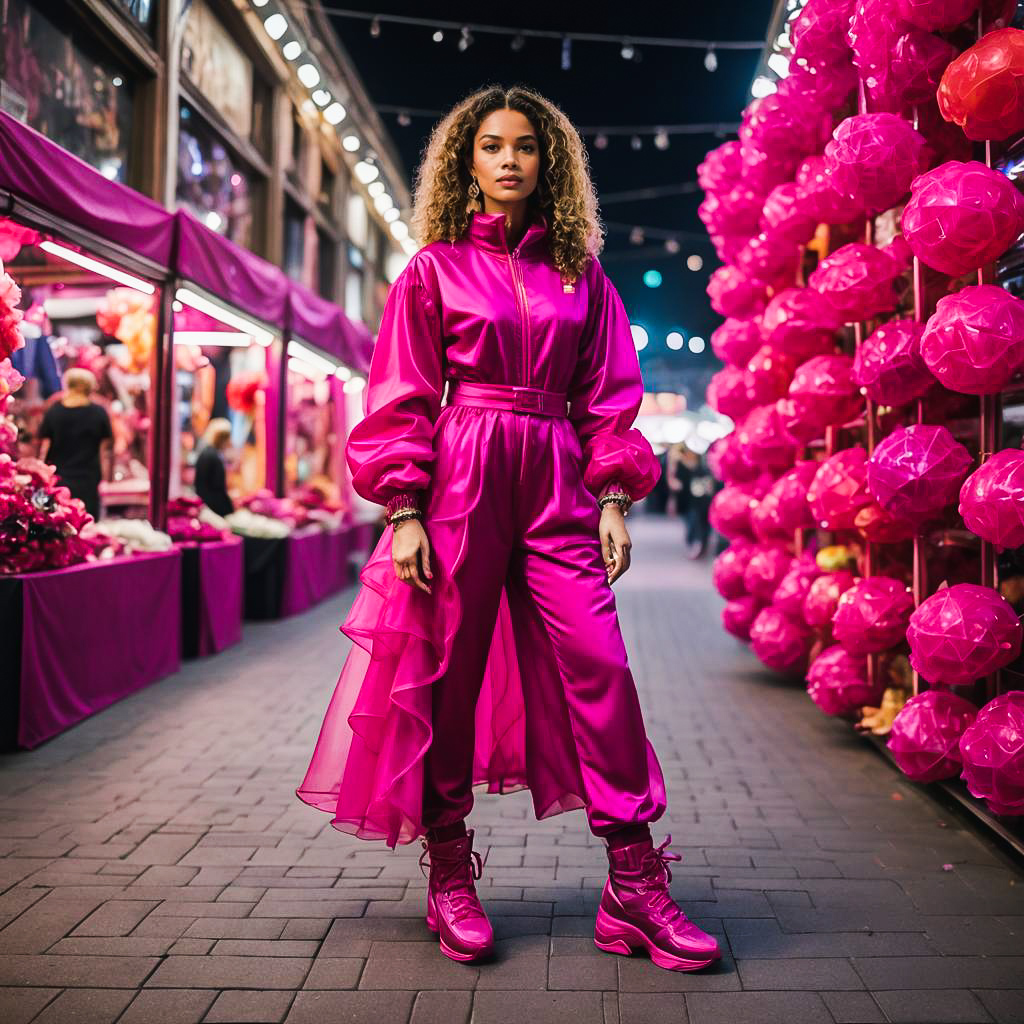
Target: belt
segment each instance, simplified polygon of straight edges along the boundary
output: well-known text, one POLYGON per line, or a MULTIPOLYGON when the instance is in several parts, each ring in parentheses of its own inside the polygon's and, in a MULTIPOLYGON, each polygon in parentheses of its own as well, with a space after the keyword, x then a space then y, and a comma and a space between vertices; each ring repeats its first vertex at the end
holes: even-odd
POLYGON ((520 386, 478 383, 462 381, 458 382, 452 381, 449 386, 448 405, 467 405, 543 415, 554 417, 568 417, 568 399, 565 393, 520 386))

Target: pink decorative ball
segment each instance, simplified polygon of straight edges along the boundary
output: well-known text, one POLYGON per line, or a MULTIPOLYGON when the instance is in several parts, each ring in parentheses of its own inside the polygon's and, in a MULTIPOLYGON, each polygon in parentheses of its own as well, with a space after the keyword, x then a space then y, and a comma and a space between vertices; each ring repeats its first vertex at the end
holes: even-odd
POLYGON ((839 570, 834 572, 826 573, 816 578, 809 587, 803 608, 804 621, 811 629, 825 629, 830 625, 838 605, 840 597, 854 585, 856 578, 849 570, 839 570))
POLYGON ((790 153, 779 153, 766 150, 753 142, 741 141, 742 175, 744 182, 760 194, 766 196, 775 186, 783 183, 791 178, 794 170, 794 155, 790 153))
POLYGON ((908 521, 923 520, 939 513, 954 501, 973 460, 964 446, 955 441, 949 430, 942 426, 914 425, 897 429, 879 444, 867 463, 867 485, 870 492, 879 503, 896 517, 908 521))
POLYGON ((787 239, 778 229, 770 229, 753 236, 736 258, 736 265, 751 281, 772 287, 792 283, 795 279, 801 256, 801 246, 787 239))
POLYGON ((777 91, 788 96, 801 97, 809 92, 814 94, 817 102, 823 109, 831 113, 843 107, 858 81, 856 71, 848 55, 842 59, 833 63, 802 66, 791 62, 789 76, 778 83, 777 91))
POLYGON ((751 647, 754 653, 766 666, 784 673, 794 673, 802 671, 806 664, 813 636, 804 626, 771 605, 762 609, 755 618, 750 630, 751 647))
POLYGON ((747 319, 761 313, 766 305, 765 287, 750 280, 747 275, 734 266, 726 265, 717 269, 712 273, 706 290, 710 298, 713 309, 722 316, 747 319))
POLYGON ((760 220, 760 229, 767 232, 773 230, 784 240, 800 245, 804 244, 812 238, 817 228, 817 222, 806 209, 799 194, 796 182, 787 182, 773 188, 764 202, 760 220))
POLYGON ((818 469, 818 463, 810 460, 798 462, 795 467, 784 474, 775 482, 768 493, 774 496, 777 505, 776 517, 780 528, 789 532, 813 526, 814 522, 807 499, 807 491, 818 469))
POLYGON ((852 0, 809 0, 792 23, 790 31, 793 48, 793 62, 799 66, 818 66, 839 63, 849 58, 849 47, 845 37, 852 6, 852 0))
POLYGON ((769 303, 761 320, 761 330, 764 340, 799 362, 830 351, 834 346, 834 332, 840 324, 832 306, 813 288, 786 288, 774 296, 769 303))
POLYGON ((857 580, 851 588, 841 595, 833 619, 833 633, 837 642, 852 654, 863 655, 881 652, 904 641, 910 616, 914 610, 913 593, 902 581, 883 576, 873 576, 857 580))
POLYGON ((1017 615, 1006 599, 991 588, 965 583, 942 589, 924 601, 911 616, 907 633, 911 665, 929 682, 956 685, 968 684, 1014 661, 1020 655, 1022 631, 1017 615))
POLYGON ((793 564, 793 557, 784 547, 772 544, 762 544, 756 546, 750 555, 744 574, 744 583, 746 592, 765 601, 769 601, 780 583, 793 564))
POLYGON ((959 748, 961 737, 977 716, 977 708, 968 701, 947 691, 930 689, 911 697, 894 719, 887 746, 899 768, 913 781, 924 783, 955 777, 960 774, 963 766, 959 748))
POLYGON ((763 602, 751 596, 741 596, 726 603, 721 612, 721 622, 725 631, 743 641, 749 641, 751 624, 764 606, 763 602))
POLYGON ((893 320, 880 326, 858 347, 854 360, 853 372, 855 381, 874 402, 888 406, 900 406, 923 396, 934 385, 934 377, 928 369, 920 352, 920 339, 924 332, 924 326, 910 320, 893 320))
POLYGON ((865 408, 853 375, 853 359, 844 355, 821 355, 808 360, 798 367, 789 388, 789 395, 794 401, 803 419, 821 427, 829 425, 846 423, 860 415, 865 408))
POLYGON ((913 178, 926 169, 930 153, 924 138, 905 120, 891 113, 855 114, 838 125, 825 149, 826 163, 835 188, 844 197, 855 199, 870 213, 879 213, 897 204, 908 191, 913 178))
POLYGON ((1002 815, 1024 815, 1024 690, 1003 693, 985 705, 961 737, 959 749, 963 765, 962 775, 970 792, 976 797, 985 798, 992 812, 1002 815))
POLYGON ((698 183, 705 192, 718 191, 726 191, 739 181, 743 168, 739 141, 733 140, 725 142, 707 153, 704 160, 697 168, 698 183))
POLYGON ((747 185, 738 184, 725 192, 709 192, 698 208, 698 216, 711 233, 749 236, 757 231, 764 199, 747 185))
POLYGON ((1019 449, 1005 449, 994 454, 964 482, 960 492, 959 511, 968 529, 981 538, 1004 548, 1014 548, 1024 545, 1024 452, 1019 449))
POLYGON ((727 600, 732 600, 746 595, 744 575, 748 561, 754 550, 754 545, 743 541, 732 542, 715 560, 712 567, 712 583, 718 593, 727 600))
POLYGON ((916 28, 910 27, 895 40, 890 61, 888 81, 880 89, 882 103, 897 111, 905 105, 924 103, 934 97, 943 73, 948 65, 958 54, 958 49, 946 40, 916 28))
POLYGON ((831 715, 848 715, 863 706, 872 704, 879 697, 879 687, 868 680, 866 659, 851 654, 839 646, 832 646, 823 651, 812 663, 807 674, 807 691, 813 702, 825 713, 831 715))
POLYGON ((823 431, 819 427, 803 418, 804 410, 798 406, 791 398, 787 397, 776 401, 775 406, 777 411, 780 428, 796 448, 804 446, 822 435, 823 431))
POLYGON ((763 405, 773 402, 787 393, 796 368, 796 361, 769 344, 760 347, 747 363, 745 380, 747 387, 748 399, 752 405, 763 405))
POLYGON ((736 484, 726 486, 715 495, 711 502, 709 512, 709 521, 711 526, 729 540, 749 539, 753 536, 751 517, 758 504, 757 488, 751 484, 736 484))
POLYGON ((824 158, 820 156, 812 156, 803 161, 797 170, 795 179, 799 196, 809 216, 827 224, 846 224, 864 217, 864 206, 855 199, 843 196, 835 189, 824 158))
POLYGON ((762 344, 759 320, 741 320, 729 318, 711 334, 711 347, 717 357, 725 364, 737 367, 744 367, 762 344))
POLYGON ((770 489, 757 503, 751 511, 750 518, 750 526, 756 538, 763 542, 787 542, 792 540, 792 532, 786 530, 780 525, 778 517, 778 499, 770 489))
POLYGON ((809 286, 820 293, 832 308, 840 322, 853 322, 867 319, 895 308, 898 301, 896 282, 906 268, 887 251, 861 243, 850 243, 841 247, 821 262, 808 279, 809 286))
POLYGON ((916 524, 894 516, 873 500, 858 511, 854 521, 854 527, 866 541, 881 544, 893 544, 912 539, 916 532, 916 524))
POLYGON ((748 381, 746 372, 734 366, 727 366, 714 374, 708 384, 706 395, 707 404, 718 412, 735 420, 739 420, 748 413, 755 403, 750 398, 748 392, 748 381))
POLYGON ((803 606, 809 589, 814 580, 821 576, 821 571, 812 559, 803 558, 795 561, 793 566, 784 577, 775 591, 771 601, 772 605, 788 616, 803 622, 803 606))
POLYGON ((891 76, 891 58, 897 39, 909 26, 899 17, 892 0, 858 0, 852 7, 846 35, 852 54, 852 59, 874 108, 878 110, 878 103, 886 98, 891 76))
POLYGON ((759 473, 758 468, 752 465, 746 460, 743 447, 735 431, 718 440, 709 447, 707 455, 708 466, 715 477, 725 483, 737 483, 753 480, 759 473))
POLYGON ((948 161, 916 178, 912 184, 912 195, 902 214, 902 226, 905 237, 916 255, 929 266, 951 276, 958 277, 992 262, 1006 251, 1024 230, 1024 198, 1007 177, 987 167, 979 161, 948 161))
POLYGON ((827 121, 822 110, 818 108, 814 96, 802 96, 799 103, 786 94, 776 93, 753 100, 744 111, 739 130, 741 146, 752 145, 767 153, 799 159, 820 149, 827 137, 827 121))
POLYGON ((931 32, 948 30, 959 26, 976 12, 979 5, 979 0, 896 0, 899 14, 903 19, 921 29, 931 32))
POLYGON ((796 457, 796 443, 783 431, 778 412, 774 405, 761 405, 751 411, 737 428, 736 432, 740 453, 748 465, 770 470, 783 470, 791 467, 796 457))
POLYGON ((988 394, 1002 391, 1024 364, 1024 302, 995 285, 972 285, 939 299, 935 312, 929 320, 921 341, 921 354, 927 366, 943 386, 952 391, 969 394, 988 394))
POLYGON ((833 530, 852 529, 858 511, 872 500, 868 492, 866 475, 867 453, 862 447, 856 446, 841 450, 821 463, 808 489, 807 497, 814 521, 823 528, 833 530))

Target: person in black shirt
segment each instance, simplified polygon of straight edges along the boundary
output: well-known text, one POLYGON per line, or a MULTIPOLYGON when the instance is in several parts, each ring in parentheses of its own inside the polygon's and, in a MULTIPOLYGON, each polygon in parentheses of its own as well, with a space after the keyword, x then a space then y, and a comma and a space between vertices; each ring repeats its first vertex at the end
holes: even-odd
POLYGON ((234 511, 234 505, 227 491, 225 471, 222 452, 231 442, 231 425, 229 420, 218 418, 210 421, 204 436, 204 444, 198 456, 195 467, 194 487, 199 498, 214 512, 224 517, 234 511))
POLYGON ((99 485, 101 478, 110 480, 112 461, 112 431, 109 417, 105 409, 90 399, 96 387, 96 379, 90 371, 80 368, 71 368, 64 374, 64 396, 45 412, 39 431, 41 441, 40 458, 54 465, 61 484, 69 488, 72 496, 81 499, 90 515, 99 519, 99 485))

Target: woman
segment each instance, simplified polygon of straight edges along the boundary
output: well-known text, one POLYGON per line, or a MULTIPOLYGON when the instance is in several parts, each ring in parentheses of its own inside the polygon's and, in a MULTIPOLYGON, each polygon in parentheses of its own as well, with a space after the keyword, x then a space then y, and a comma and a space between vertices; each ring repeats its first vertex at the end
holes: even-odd
POLYGON ((234 504, 227 491, 223 452, 231 442, 232 424, 225 418, 214 418, 208 425, 203 437, 203 445, 197 458, 195 468, 194 487, 199 498, 217 515, 224 516, 231 514, 234 510, 234 504))
POLYGON ((601 949, 621 954, 644 948, 663 967, 692 971, 718 958, 716 941, 689 922, 669 894, 668 839, 655 849, 648 827, 666 808, 663 775, 646 733, 609 586, 630 566, 630 540, 623 519, 629 505, 651 491, 660 470, 649 444, 632 426, 642 398, 642 382, 626 312, 596 258, 601 240, 594 193, 580 136, 561 111, 531 90, 490 87, 460 102, 436 127, 419 170, 413 219, 422 245, 389 292, 369 375, 366 416, 351 432, 346 453, 356 491, 387 507, 389 526, 361 575, 362 587, 342 628, 354 640, 298 796, 332 814, 335 828, 395 845, 421 837, 429 864, 426 917, 448 958, 469 963, 490 954, 494 936, 474 886, 483 868, 465 824, 476 784, 498 793, 530 787, 537 818, 585 807, 590 829, 606 841, 610 869, 594 936, 601 949))
POLYGON ((112 453, 112 430, 109 416, 104 408, 90 399, 97 386, 96 377, 88 370, 75 367, 66 371, 63 380, 64 393, 61 399, 50 406, 45 413, 39 429, 41 459, 54 465, 61 483, 69 488, 72 496, 82 500, 88 513, 95 519, 99 518, 99 484, 102 479, 111 479, 112 453))

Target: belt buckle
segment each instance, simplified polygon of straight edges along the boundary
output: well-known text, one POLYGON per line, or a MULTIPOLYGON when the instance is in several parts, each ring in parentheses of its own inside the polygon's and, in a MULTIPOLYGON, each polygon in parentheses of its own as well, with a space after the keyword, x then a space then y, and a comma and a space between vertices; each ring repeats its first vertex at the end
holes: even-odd
POLYGON ((514 409, 518 411, 541 411, 543 407, 543 395, 539 392, 533 390, 522 388, 513 388, 513 401, 514 409))

